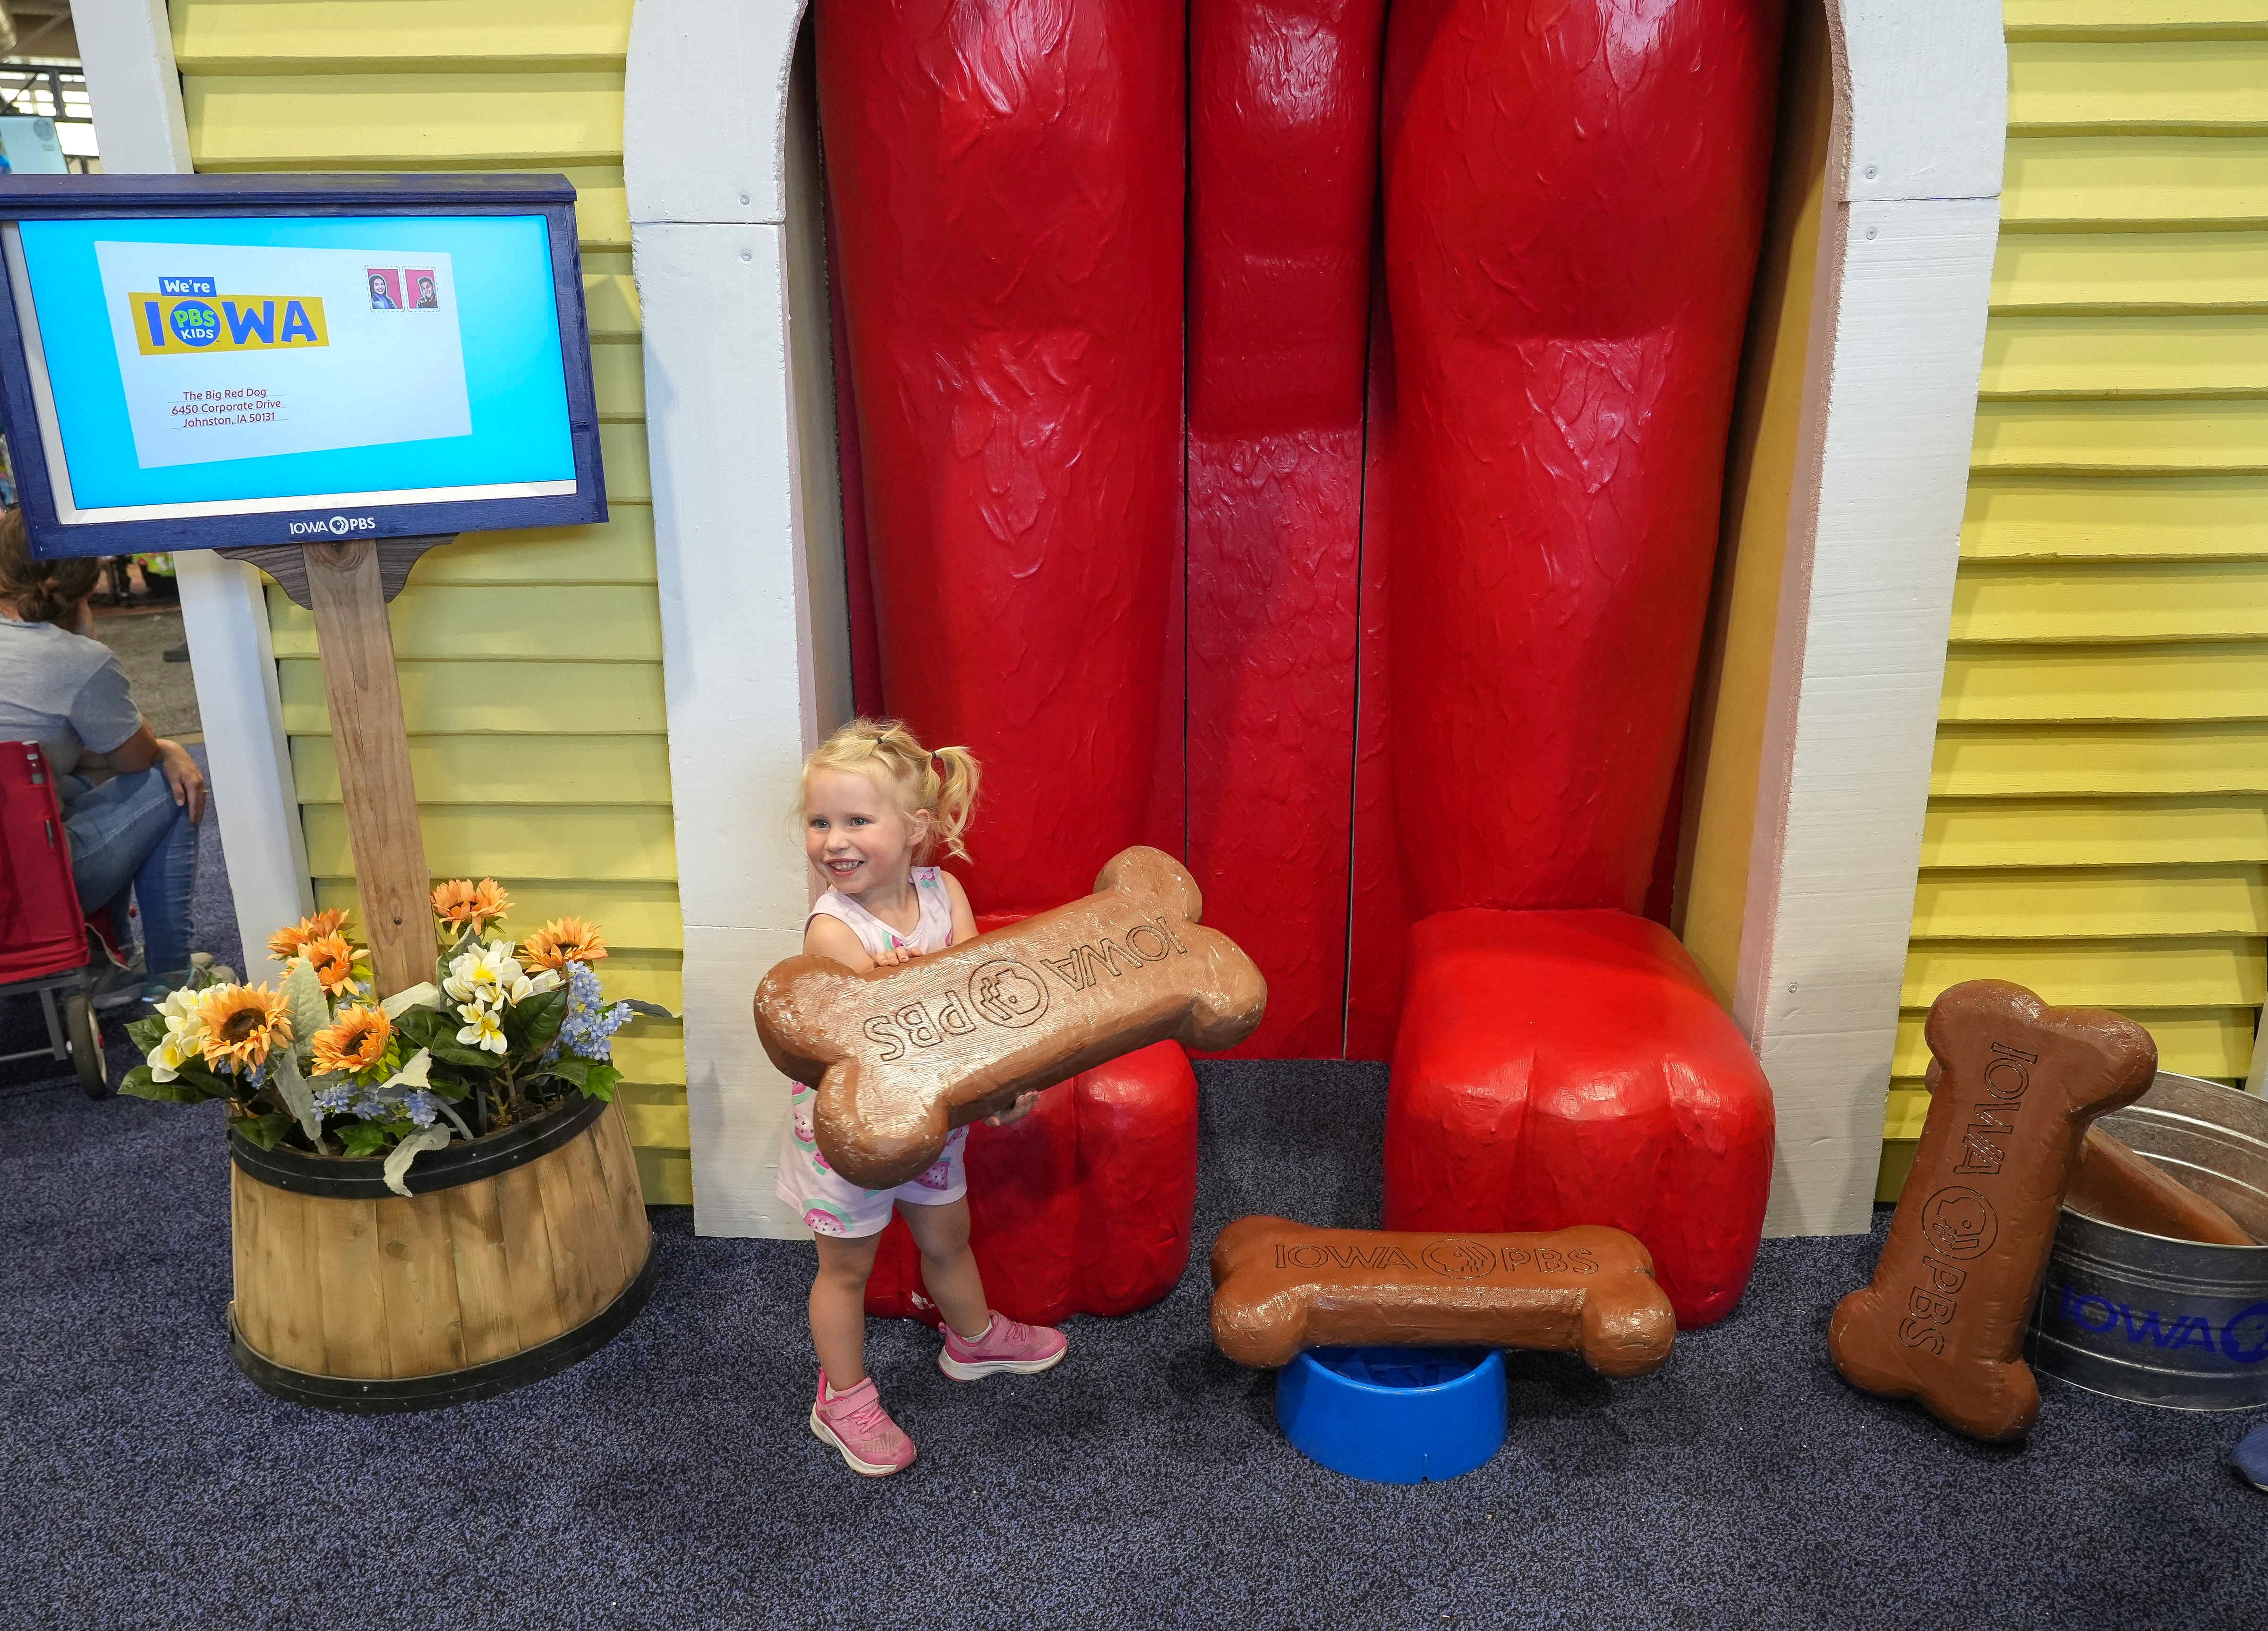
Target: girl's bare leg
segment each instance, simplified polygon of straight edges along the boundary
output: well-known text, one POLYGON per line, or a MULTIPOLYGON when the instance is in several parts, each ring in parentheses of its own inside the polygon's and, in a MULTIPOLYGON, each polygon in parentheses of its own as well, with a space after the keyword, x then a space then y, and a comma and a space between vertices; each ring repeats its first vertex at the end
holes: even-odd
POLYGON ((921 1253, 923 1281, 942 1317, 954 1331, 972 1341, 983 1334, 990 1323, 990 1312, 977 1267, 969 1247, 969 1212, 966 1197, 941 1205, 902 1205, 898 1209, 921 1253))
POLYGON ((814 1347, 828 1387, 837 1393, 856 1385, 866 1377, 863 1363, 865 1287, 879 1250, 880 1232, 859 1239, 814 1236, 819 1266, 809 1297, 809 1319, 814 1347))

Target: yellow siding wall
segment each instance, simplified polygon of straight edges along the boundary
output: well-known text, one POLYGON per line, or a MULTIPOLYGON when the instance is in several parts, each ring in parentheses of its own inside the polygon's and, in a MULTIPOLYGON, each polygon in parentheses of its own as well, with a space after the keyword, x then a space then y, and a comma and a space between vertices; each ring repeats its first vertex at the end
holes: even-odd
POLYGON ((2012 88, 2006 188, 1959 576, 1883 1162, 1884 1199, 1902 1182, 1925 1108, 1922 1013, 1946 984, 1984 974, 2019 980, 2053 1001, 2113 1006, 2150 1026, 2167 1069, 2233 1082, 2245 1076, 2268 963, 2268 0, 2005 0, 2012 88))
MULTIPOLYGON (((611 519, 600 527, 474 535, 424 557, 393 612, 429 862, 438 875, 496 875, 516 899, 515 928, 571 912, 601 922, 615 951, 605 968, 610 990, 679 1007, 681 924, 676 893, 639 335, 622 169, 623 70, 632 0, 172 0, 171 17, 193 155, 198 171, 481 169, 563 172, 575 185, 611 519)), ((271 588, 269 606, 285 717, 319 903, 350 904, 353 877, 311 619, 271 588)), ((643 1020, 615 1048, 649 1201, 690 1202, 681 1041, 674 1026, 643 1020)))

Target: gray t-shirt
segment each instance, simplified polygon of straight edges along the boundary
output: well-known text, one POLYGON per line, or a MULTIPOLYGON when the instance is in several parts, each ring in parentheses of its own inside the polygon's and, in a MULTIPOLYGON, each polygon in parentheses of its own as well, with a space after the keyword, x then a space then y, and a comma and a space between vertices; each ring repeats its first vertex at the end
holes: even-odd
POLYGON ((84 753, 107 753, 127 741, 139 728, 141 716, 119 661, 107 647, 50 623, 21 621, 0 615, 0 741, 38 740, 56 775, 71 774, 84 753))

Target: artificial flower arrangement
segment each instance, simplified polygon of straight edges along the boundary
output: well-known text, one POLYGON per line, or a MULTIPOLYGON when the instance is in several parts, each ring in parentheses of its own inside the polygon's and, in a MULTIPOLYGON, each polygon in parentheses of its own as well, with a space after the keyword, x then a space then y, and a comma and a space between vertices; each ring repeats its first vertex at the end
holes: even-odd
POLYGON ((285 966, 277 989, 237 982, 227 969, 201 969, 129 1032, 147 1059, 124 1079, 122 1092, 176 1103, 225 1099, 230 1127, 265 1150, 285 1145, 333 1157, 384 1157, 387 1186, 407 1195, 403 1175, 417 1154, 520 1122, 573 1094, 610 1100, 620 1074, 611 1062, 611 1038, 638 1013, 670 1017, 653 1003, 606 1000, 593 966, 608 955, 600 931, 577 917, 551 921, 515 947, 500 925, 512 903, 493 879, 444 882, 431 892, 439 951, 433 981, 376 1001, 366 953, 348 941, 344 911, 324 910, 270 937, 269 957, 285 966))

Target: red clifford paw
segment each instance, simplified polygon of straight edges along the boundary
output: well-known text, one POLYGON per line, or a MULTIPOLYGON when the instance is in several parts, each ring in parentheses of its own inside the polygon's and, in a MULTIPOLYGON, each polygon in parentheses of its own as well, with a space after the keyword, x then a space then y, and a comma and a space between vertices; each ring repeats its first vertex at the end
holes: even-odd
POLYGON ((1386 1129, 1386 1225, 1391 1230, 1523 1231, 1595 1223, 1625 1230, 1646 1245, 1683 1328, 1714 1322, 1738 1304, 1758 1249, 1772 1165, 1774 1117, 1771 1091, 1755 1057, 1681 945, 1661 926, 1617 911, 1503 912, 1469 909, 1429 917, 1410 931, 1410 989, 1395 1050, 1386 1129))
MULTIPOLYGON (((1119 1314, 1146 1306, 1165 1295, 1182 1275, 1189 1253, 1197 1174, 1197 1108, 1196 1078, 1180 1045, 1167 1041, 1137 1052, 1045 1091, 1029 1115, 1008 1128, 973 1125, 966 1151, 972 1245, 990 1305, 1016 1320, 1049 1326, 1073 1313, 1119 1314)), ((870 1314, 917 1317, 935 1326, 939 1318, 922 1289, 918 1253, 902 1219, 894 1216, 884 1234, 865 1297, 870 1314)))

